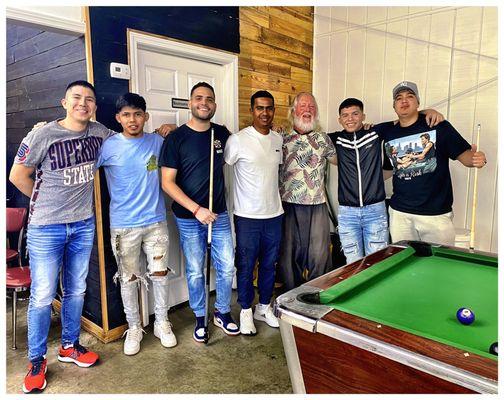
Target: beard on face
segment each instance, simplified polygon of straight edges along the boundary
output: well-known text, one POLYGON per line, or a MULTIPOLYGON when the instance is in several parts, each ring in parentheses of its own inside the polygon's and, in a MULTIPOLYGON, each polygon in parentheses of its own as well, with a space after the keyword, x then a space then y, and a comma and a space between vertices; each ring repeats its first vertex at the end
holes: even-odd
POLYGON ((294 119, 294 127, 298 130, 304 133, 312 131, 315 128, 316 124, 316 119, 313 115, 310 122, 304 122, 302 117, 300 116, 296 116, 295 114, 294 119))
POLYGON ((209 110, 208 114, 205 115, 203 112, 201 114, 200 111, 196 108, 198 107, 193 107, 192 106, 191 111, 192 116, 202 121, 208 121, 212 119, 214 115, 216 110, 209 110))

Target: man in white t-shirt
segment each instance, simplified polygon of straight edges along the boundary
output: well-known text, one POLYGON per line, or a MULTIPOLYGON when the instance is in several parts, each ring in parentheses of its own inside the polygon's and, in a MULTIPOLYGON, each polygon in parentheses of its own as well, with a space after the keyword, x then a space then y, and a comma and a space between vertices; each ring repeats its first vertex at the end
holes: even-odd
POLYGON ((224 154, 226 163, 233 166, 234 174, 233 186, 234 198, 234 221, 236 237, 236 246, 235 263, 237 270, 237 279, 238 301, 242 308, 240 315, 240 332, 245 335, 256 335, 253 319, 266 322, 269 326, 277 328, 279 324, 271 309, 270 303, 273 292, 275 279, 275 265, 279 254, 282 226, 283 210, 278 188, 278 179, 279 167, 282 162, 282 136, 271 129, 275 111, 273 95, 266 91, 258 91, 251 98, 251 111, 253 119, 253 125, 245 128, 230 137, 227 142, 224 154), (253 283, 253 270, 258 260, 258 281, 259 301, 253 314, 251 309, 255 294, 253 283))

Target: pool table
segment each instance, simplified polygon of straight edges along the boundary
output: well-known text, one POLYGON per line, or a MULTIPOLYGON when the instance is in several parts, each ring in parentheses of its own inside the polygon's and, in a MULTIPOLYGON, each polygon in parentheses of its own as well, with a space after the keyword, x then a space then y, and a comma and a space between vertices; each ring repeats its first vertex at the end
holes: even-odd
POLYGON ((311 281, 280 296, 275 300, 274 311, 278 318, 292 385, 295 393, 498 393, 498 357, 489 352, 490 345, 498 340, 497 303, 498 278, 497 257, 493 254, 419 242, 399 242, 311 281), (457 320, 456 313, 460 307, 469 307, 477 317, 471 325, 463 325, 457 320))

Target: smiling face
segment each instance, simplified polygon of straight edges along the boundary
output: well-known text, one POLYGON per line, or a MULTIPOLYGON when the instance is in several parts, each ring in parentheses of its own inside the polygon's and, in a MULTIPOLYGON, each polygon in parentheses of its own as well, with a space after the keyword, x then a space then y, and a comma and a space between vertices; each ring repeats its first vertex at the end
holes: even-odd
POLYGON ((271 127, 274 119, 275 110, 272 99, 264 97, 254 98, 254 105, 251 110, 253 118, 253 125, 256 130, 261 133, 265 134, 269 133, 271 127))
POLYGON ((66 111, 66 118, 70 120, 81 124, 86 123, 91 119, 97 109, 96 102, 96 98, 93 92, 90 88, 76 85, 66 91, 65 98, 61 100, 61 104, 66 111))
POLYGON ((142 136, 145 122, 149 120, 149 114, 145 112, 139 108, 134 108, 129 106, 125 106, 116 115, 116 121, 122 125, 124 137, 125 136, 130 138, 142 136))
POLYGON ((348 132, 352 133, 360 130, 363 126, 363 122, 365 119, 365 115, 359 106, 352 106, 341 109, 339 121, 343 128, 348 132))
POLYGON ((407 89, 400 92, 395 96, 394 101, 393 107, 395 111, 399 117, 409 117, 415 115, 418 111, 419 104, 417 98, 414 93, 407 89))
POLYGON ((195 89, 192 94, 189 103, 189 107, 191 111, 192 117, 201 121, 210 121, 214 115, 216 111, 216 106, 214 93, 211 89, 202 86, 195 89))
POLYGON ((311 131, 315 128, 316 123, 317 111, 317 107, 314 99, 311 95, 303 94, 298 99, 298 101, 294 110, 294 126, 299 132, 305 133, 311 131))

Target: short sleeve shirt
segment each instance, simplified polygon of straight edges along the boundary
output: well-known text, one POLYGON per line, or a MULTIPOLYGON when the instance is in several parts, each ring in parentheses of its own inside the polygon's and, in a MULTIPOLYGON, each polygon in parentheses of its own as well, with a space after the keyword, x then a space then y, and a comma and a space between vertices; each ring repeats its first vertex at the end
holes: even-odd
POLYGON ((93 192, 95 163, 100 149, 104 140, 115 133, 98 122, 89 122, 85 130, 78 132, 69 130, 61 126, 57 121, 53 121, 38 129, 31 131, 23 140, 19 148, 14 163, 35 168, 35 183, 30 202, 29 219, 29 224, 40 225, 70 223, 87 219, 93 216, 93 192))
MULTIPOLYGON (((211 129, 214 129, 214 139, 213 148, 214 152, 213 189, 213 212, 218 214, 227 210, 225 198, 224 171, 224 148, 229 137, 229 131, 223 126, 212 123, 211 128, 203 132, 195 131, 185 124, 170 133, 165 140, 160 155, 159 166, 177 169, 176 183, 186 195, 202 207, 208 208, 209 202, 210 147, 211 129)), ((194 218, 193 214, 175 201, 172 204, 173 213, 179 218, 194 218)))
POLYGON ((327 158, 334 156, 336 154, 336 150, 332 142, 326 133, 322 132, 311 132, 307 134, 301 134, 295 131, 293 131, 283 136, 283 162, 280 177, 280 193, 282 201, 296 204, 311 205, 322 204, 326 202, 325 187, 325 171, 327 158))
POLYGON ((259 219, 273 218, 282 214, 283 210, 279 193, 278 183, 279 167, 282 162, 282 138, 280 134, 271 130, 266 136, 258 132, 253 126, 249 126, 237 133, 231 135, 226 145, 224 154, 226 163, 233 166, 233 196, 234 214, 241 217, 259 219))
POLYGON ((418 120, 410 126, 402 127, 398 124, 385 131, 383 135, 384 143, 384 169, 393 170, 393 194, 391 198, 390 205, 393 209, 407 213, 422 215, 439 215, 452 211, 453 195, 449 164, 450 159, 454 160, 465 151, 471 148, 470 144, 464 139, 448 121, 444 121, 432 128, 427 125, 424 115, 420 114, 418 120), (431 149, 428 156, 421 159, 411 159, 409 154, 420 154, 423 150, 422 136, 424 136, 424 143, 430 143, 431 149))

